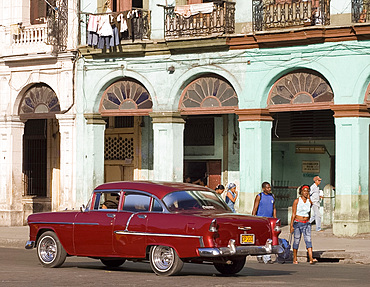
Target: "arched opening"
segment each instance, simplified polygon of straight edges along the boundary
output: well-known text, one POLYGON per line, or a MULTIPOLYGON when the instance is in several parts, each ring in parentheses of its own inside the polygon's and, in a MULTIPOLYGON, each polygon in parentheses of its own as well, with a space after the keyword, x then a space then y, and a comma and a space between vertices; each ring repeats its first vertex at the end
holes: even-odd
POLYGON ((185 120, 184 141, 184 181, 207 185, 211 188, 215 188, 218 184, 222 184, 226 185, 228 181, 237 179, 237 173, 231 173, 239 170, 239 127, 235 111, 238 107, 238 97, 233 87, 226 79, 214 74, 208 74, 199 77, 192 81, 184 88, 179 105, 179 109, 185 120))
MULTIPOLYGON (((272 87, 268 101, 268 108, 273 117, 272 140, 272 180, 279 217, 286 223, 289 221, 290 211, 289 209, 297 195, 297 188, 303 184, 313 185, 313 176, 319 175, 323 179, 319 189, 323 190, 326 185, 334 186, 335 178, 335 129, 333 113, 329 106, 333 103, 334 95, 330 85, 322 75, 312 70, 296 70, 281 77, 272 87)), ((322 224, 331 224, 332 217, 327 215, 322 224)))
POLYGON ((148 143, 152 137, 151 123, 149 114, 152 110, 153 103, 149 93, 145 87, 139 82, 131 78, 124 78, 113 83, 106 89, 102 97, 99 110, 102 115, 107 122, 105 134, 105 152, 104 156, 105 162, 105 173, 104 178, 106 182, 114 181, 139 179, 141 170, 149 170, 152 164, 152 155, 148 149, 148 143))
POLYGON ((54 91, 47 85, 42 83, 38 83, 31 86, 24 94, 19 106, 19 116, 25 123, 23 138, 23 165, 22 169, 24 178, 24 207, 25 213, 47 211, 51 211, 51 200, 52 190, 59 185, 60 155, 60 143, 59 124, 54 115, 61 113, 59 101, 54 91))

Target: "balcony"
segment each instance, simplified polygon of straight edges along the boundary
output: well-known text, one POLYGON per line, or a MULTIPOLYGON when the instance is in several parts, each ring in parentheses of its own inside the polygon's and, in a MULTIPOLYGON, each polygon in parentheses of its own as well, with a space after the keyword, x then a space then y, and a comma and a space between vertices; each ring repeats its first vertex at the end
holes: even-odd
POLYGON ((122 41, 126 41, 128 40, 132 42, 146 40, 150 40, 150 11, 142 9, 135 9, 135 10, 115 12, 105 13, 98 13, 94 14, 82 12, 80 14, 80 30, 79 45, 88 45, 99 49, 103 49, 121 45, 122 41), (105 41, 110 41, 110 43, 114 43, 114 45, 109 44, 102 47, 98 45, 99 39, 106 37, 101 31, 106 28, 102 28, 101 24, 104 19, 109 19, 109 23, 114 35, 112 40, 105 39, 105 41), (97 21, 98 24, 91 25, 90 21, 97 21), (95 38, 95 40, 91 39, 95 38))
POLYGON ((274 29, 290 28, 319 25, 330 25, 330 0, 253 0, 253 27, 254 31, 264 31, 274 29))
POLYGON ((193 37, 216 36, 228 34, 233 34, 235 30, 235 2, 215 1, 212 3, 208 3, 188 5, 174 7, 168 6, 164 6, 165 28, 165 38, 169 39, 185 37, 193 37), (213 5, 209 11, 204 12, 202 5, 213 5), (200 9, 191 11, 193 7, 197 7, 200 9), (198 12, 203 10, 203 12, 198 12))
POLYGON ((369 23, 370 21, 370 0, 352 0, 352 22, 355 23, 369 23))

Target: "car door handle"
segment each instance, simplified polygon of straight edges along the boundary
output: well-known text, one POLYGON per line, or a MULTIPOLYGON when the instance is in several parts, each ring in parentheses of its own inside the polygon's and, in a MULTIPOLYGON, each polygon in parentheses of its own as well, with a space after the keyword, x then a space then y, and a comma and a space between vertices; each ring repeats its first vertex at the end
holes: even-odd
POLYGON ((144 214, 140 214, 139 213, 138 218, 142 219, 146 219, 147 217, 148 216, 144 214))
POLYGON ((115 218, 116 215, 115 214, 111 214, 109 213, 108 212, 107 217, 114 218, 115 218))

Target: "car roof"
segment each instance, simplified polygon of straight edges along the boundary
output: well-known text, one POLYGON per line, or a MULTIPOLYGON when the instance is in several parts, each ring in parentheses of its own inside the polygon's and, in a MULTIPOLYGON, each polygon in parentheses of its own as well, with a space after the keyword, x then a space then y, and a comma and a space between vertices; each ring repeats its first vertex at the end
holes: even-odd
POLYGON ((186 183, 174 182, 165 182, 143 181, 120 181, 116 182, 111 182, 102 184, 96 187, 94 191, 103 190, 138 190, 150 193, 161 199, 167 194, 175 191, 188 190, 198 190, 213 191, 212 189, 198 185, 186 183))

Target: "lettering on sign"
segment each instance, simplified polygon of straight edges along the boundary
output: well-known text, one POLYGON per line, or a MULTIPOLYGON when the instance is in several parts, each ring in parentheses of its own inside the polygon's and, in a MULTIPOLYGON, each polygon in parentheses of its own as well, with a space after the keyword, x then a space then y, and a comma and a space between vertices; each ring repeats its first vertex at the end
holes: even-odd
POLYGON ((319 173, 320 171, 320 161, 302 161, 302 172, 305 173, 319 173))

